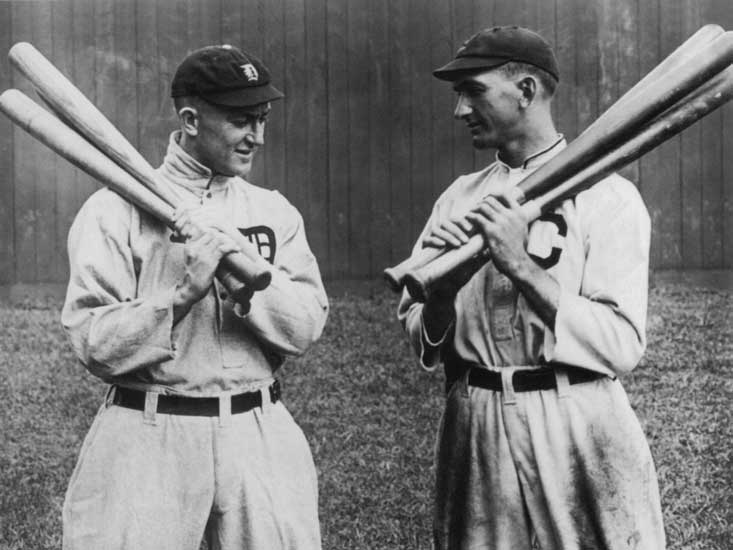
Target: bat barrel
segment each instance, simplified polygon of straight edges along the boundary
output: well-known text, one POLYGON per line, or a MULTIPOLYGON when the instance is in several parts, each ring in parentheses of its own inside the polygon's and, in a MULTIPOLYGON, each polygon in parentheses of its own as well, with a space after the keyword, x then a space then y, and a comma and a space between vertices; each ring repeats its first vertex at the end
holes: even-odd
POLYGON ((633 135, 643 126, 703 83, 729 66, 733 60, 733 32, 726 32, 706 44, 684 63, 675 66, 677 70, 665 74, 665 78, 658 78, 636 93, 633 101, 626 101, 623 109, 609 109, 610 115, 603 115, 564 150, 518 184, 529 199, 539 196, 582 168, 605 151, 633 135))
MULTIPOLYGON (((19 90, 10 89, 0 94, 0 110, 16 124, 42 143, 76 166, 169 226, 173 225, 173 208, 99 150, 63 122, 45 110, 19 90)), ((246 289, 261 290, 267 287, 272 279, 269 269, 263 269, 241 253, 233 253, 224 257, 222 261, 224 267, 233 277, 224 270, 227 287, 234 296, 243 293, 246 289)))
MULTIPOLYGON (((659 117, 651 122, 630 139, 559 185, 544 194, 529 201, 522 206, 528 221, 532 221, 559 203, 589 187, 604 177, 638 158, 647 152, 680 132, 692 124, 733 98, 733 65, 714 77, 684 98, 659 117)), ((453 269, 468 261, 481 251, 483 239, 475 234, 464 247, 449 250, 433 261, 407 274, 404 279, 405 285, 413 299, 420 302, 425 301, 435 283, 442 278, 448 276, 453 269)))

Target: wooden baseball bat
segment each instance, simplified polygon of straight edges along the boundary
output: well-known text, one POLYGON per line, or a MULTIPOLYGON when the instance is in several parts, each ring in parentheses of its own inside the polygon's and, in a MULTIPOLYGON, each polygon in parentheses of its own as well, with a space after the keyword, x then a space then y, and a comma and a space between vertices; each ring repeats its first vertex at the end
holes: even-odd
MULTIPOLYGON (((559 155, 532 174, 511 190, 520 203, 537 196, 572 175, 623 138, 633 132, 702 82, 729 64, 733 45, 732 33, 725 33, 719 25, 710 24, 702 27, 668 56, 606 111, 559 155), (693 61, 699 56, 706 60, 696 72, 693 61), (672 77, 679 87, 670 86, 667 82, 668 77, 672 77), (648 101, 653 97, 658 98, 658 103, 648 101)), ((384 271, 384 278, 395 292, 403 286, 405 275, 430 263, 447 251, 443 248, 426 248, 417 252, 401 263, 384 271)))
MULTIPOLYGON (((15 123, 41 142, 79 168, 169 226, 173 227, 174 208, 143 185, 138 180, 117 164, 73 129, 44 109, 19 90, 10 89, 0 94, 0 110, 15 123)), ((248 296, 250 292, 240 281, 250 282, 253 287, 265 288, 269 282, 269 271, 262 280, 263 274, 247 257, 240 253, 233 253, 224 257, 223 262, 225 269, 216 272, 222 282, 231 292, 243 294, 234 294, 235 298, 248 296)))
MULTIPOLYGON (((160 178, 152 167, 101 111, 39 51, 31 44, 21 41, 11 48, 8 55, 11 62, 19 71, 31 81, 42 99, 57 116, 78 132, 167 203, 175 208, 181 204, 181 199, 166 182, 160 178)), ((271 279, 270 266, 247 239, 233 226, 221 220, 225 233, 231 237, 254 266, 251 273, 258 273, 254 279, 242 281, 255 290, 261 290, 267 286, 271 279)))
MULTIPOLYGON (((628 140, 549 191, 524 203, 521 207, 529 224, 566 199, 591 186, 603 178, 634 160, 675 135, 733 98, 733 66, 729 66, 682 99, 628 140)), ((426 300, 433 284, 458 266, 483 252, 485 246, 481 235, 473 235, 465 245, 448 251, 428 264, 405 275, 405 286, 414 299, 422 302, 426 300)))

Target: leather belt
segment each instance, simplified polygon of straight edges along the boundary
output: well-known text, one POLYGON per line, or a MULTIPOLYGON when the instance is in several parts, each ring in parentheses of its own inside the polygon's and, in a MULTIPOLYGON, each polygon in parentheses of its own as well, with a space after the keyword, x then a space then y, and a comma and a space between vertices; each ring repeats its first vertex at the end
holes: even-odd
MULTIPOLYGON (((512 377, 512 384, 515 392, 522 392, 555 389, 556 385, 555 369, 550 366, 535 369, 521 370, 515 371, 512 377)), ((500 392, 503 390, 501 373, 478 367, 472 367, 469 372, 468 381, 469 385, 500 392)), ((603 374, 588 370, 571 367, 567 369, 569 384, 577 384, 596 380, 607 377, 603 374)))
MULTIPOLYGON (((219 416, 219 405, 220 401, 218 397, 194 397, 160 394, 158 396, 157 413, 190 416, 219 416)), ((113 398, 111 404, 144 412, 145 406, 146 392, 123 387, 115 386, 113 398)), ((231 414, 247 412, 262 405, 262 391, 252 391, 231 396, 231 414)), ((276 380, 268 387, 271 403, 277 402, 281 396, 280 382, 276 380)))

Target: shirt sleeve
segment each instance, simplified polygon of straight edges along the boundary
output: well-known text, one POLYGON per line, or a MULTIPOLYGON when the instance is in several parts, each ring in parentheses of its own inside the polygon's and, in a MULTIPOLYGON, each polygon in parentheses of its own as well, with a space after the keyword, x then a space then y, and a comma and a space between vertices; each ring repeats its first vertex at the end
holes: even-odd
MULTIPOLYGON (((440 363, 441 355, 441 349, 446 340, 447 336, 451 332, 452 322, 443 335, 436 341, 431 341, 428 337, 423 318, 423 304, 414 300, 407 291, 404 289, 398 307, 397 316, 399 321, 402 325, 423 368, 429 371, 434 371, 440 363)), ((422 250, 421 242, 427 233, 427 229, 436 213, 440 200, 435 206, 431 215, 413 249, 411 257, 418 253, 422 250)))
POLYGON ((638 364, 646 346, 645 330, 647 307, 649 255, 651 226, 648 213, 638 192, 632 183, 618 176, 614 176, 577 197, 576 202, 585 230, 585 245, 586 255, 580 294, 561 289, 554 331, 545 330, 545 354, 547 360, 561 362, 611 374, 619 374, 630 371, 638 364))
POLYGON ((130 371, 172 359, 175 354, 172 345, 173 307, 174 288, 167 289, 155 295, 143 297, 137 297, 137 280, 129 239, 133 207, 107 189, 95 193, 81 209, 71 227, 68 239, 70 278, 61 318, 62 323, 77 356, 90 372, 106 381, 130 371))
POLYGON ((320 337, 327 318, 329 305, 316 260, 310 249, 307 241, 302 217, 294 207, 287 202, 287 228, 281 243, 279 243, 272 276, 272 281, 266 289, 255 293, 251 300, 251 306, 248 313, 240 316, 247 328, 261 341, 277 352, 286 355, 299 355, 305 352, 308 347, 320 337))

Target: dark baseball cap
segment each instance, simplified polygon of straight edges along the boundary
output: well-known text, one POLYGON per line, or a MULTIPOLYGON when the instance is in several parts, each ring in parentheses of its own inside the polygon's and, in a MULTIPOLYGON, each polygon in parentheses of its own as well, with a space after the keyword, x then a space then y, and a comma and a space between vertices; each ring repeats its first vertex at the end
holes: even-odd
POLYGON ((455 80, 462 73, 491 69, 512 61, 530 64, 546 71, 559 81, 559 72, 557 62, 553 50, 547 41, 538 34, 528 29, 516 26, 502 26, 481 30, 466 41, 457 52, 454 60, 434 71, 434 76, 440 79, 450 81, 455 80))
POLYGON ((211 103, 224 106, 243 107, 251 106, 283 98, 284 94, 270 83, 270 72, 259 59, 231 45, 218 45, 201 48, 188 55, 177 68, 171 86, 171 97, 198 96, 211 103))

